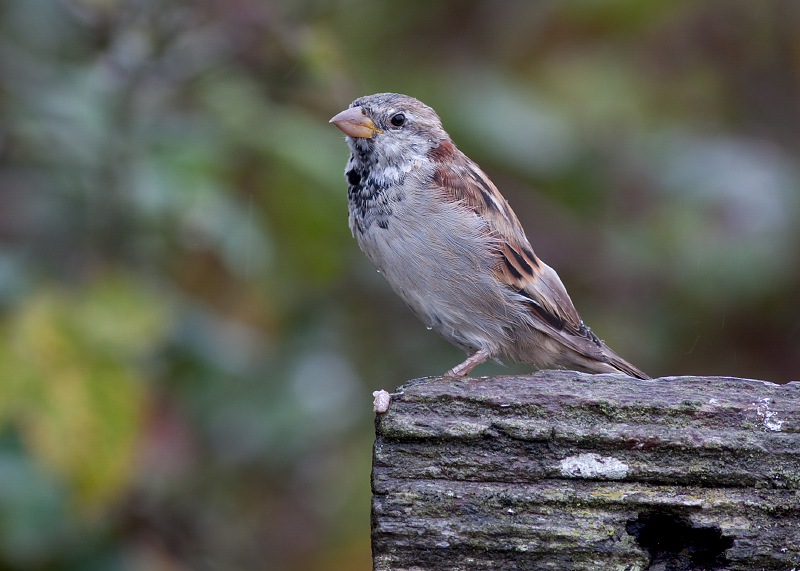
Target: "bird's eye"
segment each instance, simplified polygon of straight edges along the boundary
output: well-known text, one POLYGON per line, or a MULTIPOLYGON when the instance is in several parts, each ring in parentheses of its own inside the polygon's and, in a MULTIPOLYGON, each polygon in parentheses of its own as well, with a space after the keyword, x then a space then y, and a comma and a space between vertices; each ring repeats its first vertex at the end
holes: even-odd
POLYGON ((390 121, 393 126, 398 127, 402 126, 405 123, 406 119, 405 115, 402 113, 398 113, 391 117, 390 121))

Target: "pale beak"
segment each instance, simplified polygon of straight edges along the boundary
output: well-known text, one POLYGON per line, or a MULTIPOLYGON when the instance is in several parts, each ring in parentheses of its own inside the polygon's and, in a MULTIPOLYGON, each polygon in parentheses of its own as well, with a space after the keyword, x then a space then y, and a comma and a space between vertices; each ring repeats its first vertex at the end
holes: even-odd
POLYGON ((361 107, 355 107, 342 111, 329 120, 348 136, 359 138, 371 138, 374 133, 382 133, 382 130, 376 127, 373 122, 365 113, 361 107))

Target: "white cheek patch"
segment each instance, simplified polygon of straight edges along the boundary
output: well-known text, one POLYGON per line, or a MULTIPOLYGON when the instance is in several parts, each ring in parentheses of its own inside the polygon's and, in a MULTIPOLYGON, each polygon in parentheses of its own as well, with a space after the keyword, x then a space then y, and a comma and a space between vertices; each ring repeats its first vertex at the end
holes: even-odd
POLYGON ((406 156, 409 145, 396 134, 390 132, 384 134, 383 139, 380 146, 379 165, 393 164, 403 162, 411 157, 406 156))
POLYGON ((370 169, 370 173, 376 183, 382 186, 389 186, 401 183, 405 176, 407 174, 413 170, 419 169, 420 164, 427 158, 417 153, 409 155, 407 146, 403 145, 402 141, 393 140, 382 146, 380 154, 378 158, 377 168, 370 169))

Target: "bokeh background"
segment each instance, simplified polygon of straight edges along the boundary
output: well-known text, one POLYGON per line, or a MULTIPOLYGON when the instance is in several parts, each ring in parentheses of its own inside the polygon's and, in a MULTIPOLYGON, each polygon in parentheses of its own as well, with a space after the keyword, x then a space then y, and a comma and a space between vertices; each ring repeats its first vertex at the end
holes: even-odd
MULTIPOLYGON (((0 5, 0 570, 369 570, 371 391, 444 371, 464 356, 423 326, 403 307, 358 249, 347 228, 344 136, 326 121, 358 96, 381 91, 410 93, 436 108, 457 144, 486 170, 515 208, 539 256, 559 272, 585 321, 618 352, 653 376, 689 374, 742 376, 782 382, 800 378, 800 5, 794 0, 583 0, 551 1, 283 0, 1 0, 0 5)), ((486 364, 476 374, 528 371, 526 367, 486 364)))

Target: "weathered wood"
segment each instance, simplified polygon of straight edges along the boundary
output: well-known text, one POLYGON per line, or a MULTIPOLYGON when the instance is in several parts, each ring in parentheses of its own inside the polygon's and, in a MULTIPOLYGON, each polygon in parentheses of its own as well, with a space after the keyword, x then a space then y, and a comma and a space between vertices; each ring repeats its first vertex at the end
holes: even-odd
POLYGON ((469 379, 433 378, 411 382, 394 393, 387 413, 377 415, 372 478, 372 532, 374 567, 377 571, 508 570, 616 570, 673 569, 800 570, 800 382, 783 385, 734 378, 680 377, 643 381, 617 375, 590 375, 565 371, 541 371, 533 375, 469 379))

